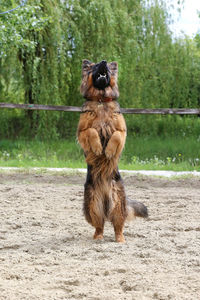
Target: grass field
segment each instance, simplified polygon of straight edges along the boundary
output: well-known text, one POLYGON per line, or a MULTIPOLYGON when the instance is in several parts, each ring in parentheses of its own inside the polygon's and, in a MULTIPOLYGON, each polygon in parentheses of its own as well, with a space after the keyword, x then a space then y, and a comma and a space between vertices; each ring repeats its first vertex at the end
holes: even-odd
MULTIPOLYGON (((200 139, 192 137, 167 137, 163 138, 155 137, 132 137, 129 135, 127 139, 126 145, 120 161, 119 167, 122 169, 135 170, 143 169, 144 170, 172 170, 176 171, 189 170, 195 170, 200 171, 200 139)), ((75 138, 68 140, 47 141, 31 140, 33 141, 24 140, 4 140, 0 141, 0 166, 5 167, 54 167, 85 168, 86 166, 83 153, 75 138)))

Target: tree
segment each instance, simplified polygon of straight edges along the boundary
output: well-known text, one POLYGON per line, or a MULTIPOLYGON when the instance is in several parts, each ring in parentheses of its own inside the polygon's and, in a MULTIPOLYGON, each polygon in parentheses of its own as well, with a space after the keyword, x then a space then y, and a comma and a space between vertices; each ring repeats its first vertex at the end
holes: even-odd
MULTIPOLYGON (((1 101, 65 105, 81 105, 83 101, 80 95, 79 89, 81 78, 81 63, 84 58, 97 62, 103 59, 109 61, 118 60, 119 69, 120 105, 126 107, 193 107, 199 104, 199 85, 198 80, 200 73, 199 62, 198 37, 193 41, 186 39, 174 39, 169 29, 170 16, 164 2, 155 0, 150 1, 136 0, 80 0, 29 0, 25 6, 11 13, 0 16, 0 97, 1 101)), ((26 136, 35 136, 45 138, 54 138, 58 136, 67 136, 76 126, 78 115, 53 112, 37 112, 1 111, 1 124, 0 135, 5 133, 5 127, 8 134, 13 134, 16 130, 26 136)), ((9 1, 3 0, 0 5, 0 11, 17 6, 19 1, 9 1)), ((129 127, 134 126, 134 121, 127 122, 129 127)))

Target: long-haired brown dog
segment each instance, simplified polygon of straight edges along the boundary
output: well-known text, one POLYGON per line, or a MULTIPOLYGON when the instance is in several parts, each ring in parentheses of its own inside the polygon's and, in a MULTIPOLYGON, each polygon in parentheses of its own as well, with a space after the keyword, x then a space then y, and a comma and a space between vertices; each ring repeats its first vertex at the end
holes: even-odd
POLYGON ((95 227, 94 239, 103 239, 104 221, 109 220, 113 225, 117 242, 124 242, 123 230, 124 224, 126 219, 130 219, 136 216, 143 217, 148 217, 147 209, 142 203, 135 201, 131 201, 126 198, 125 192, 122 180, 118 170, 118 162, 126 140, 126 126, 125 121, 120 111, 120 106, 116 100, 119 95, 118 87, 117 83, 118 67, 116 62, 107 63, 106 60, 96 64, 87 60, 83 60, 82 69, 82 77, 81 92, 86 101, 83 105, 77 132, 78 140, 84 151, 88 168, 87 176, 84 193, 84 212, 86 219, 91 225, 95 227))

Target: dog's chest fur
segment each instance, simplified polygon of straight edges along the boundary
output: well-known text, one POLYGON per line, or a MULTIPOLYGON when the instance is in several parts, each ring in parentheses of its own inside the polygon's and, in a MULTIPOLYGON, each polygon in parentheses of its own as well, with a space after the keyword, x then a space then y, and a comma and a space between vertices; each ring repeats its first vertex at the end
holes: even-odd
POLYGON ((119 122, 118 117, 120 113, 120 109, 119 105, 116 101, 106 102, 101 102, 93 101, 95 102, 88 101, 83 105, 83 109, 82 111, 87 114, 87 116, 85 124, 85 129, 89 128, 93 128, 96 129, 100 137, 103 148, 105 148, 108 141, 114 132, 119 129, 119 122))

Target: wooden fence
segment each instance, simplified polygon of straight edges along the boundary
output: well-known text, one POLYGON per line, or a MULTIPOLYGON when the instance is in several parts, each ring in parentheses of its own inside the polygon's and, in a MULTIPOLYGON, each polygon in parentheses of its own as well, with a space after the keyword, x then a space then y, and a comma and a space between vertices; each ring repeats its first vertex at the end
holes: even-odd
MULTIPOLYGON (((196 109, 194 108, 190 109, 186 109, 172 108, 174 109, 169 108, 157 109, 147 109, 127 108, 121 108, 121 112, 124 114, 160 114, 164 115, 168 114, 175 115, 200 115, 200 109, 196 109)), ((49 105, 29 104, 20 104, 4 103, 0 102, 0 108, 16 109, 35 110, 57 111, 76 112, 81 112, 81 107, 71 106, 55 106, 49 105)))

